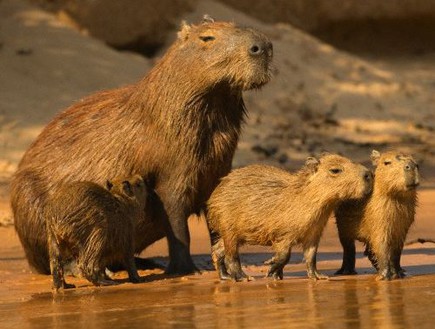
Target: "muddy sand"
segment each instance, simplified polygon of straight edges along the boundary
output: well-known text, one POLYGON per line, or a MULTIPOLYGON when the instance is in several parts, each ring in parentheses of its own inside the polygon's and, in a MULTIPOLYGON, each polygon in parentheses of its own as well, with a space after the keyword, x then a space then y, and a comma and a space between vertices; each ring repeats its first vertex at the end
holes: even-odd
MULTIPOLYGON (((331 276, 329 280, 315 282, 307 279, 301 251, 296 248, 290 262, 285 268, 284 281, 275 281, 264 277, 268 268, 261 264, 272 255, 270 249, 259 247, 243 247, 242 262, 247 273, 255 277, 256 281, 236 283, 219 281, 216 272, 212 269, 206 226, 193 218, 190 223, 192 235, 192 251, 195 263, 202 273, 180 277, 166 277, 161 269, 139 271, 140 275, 146 278, 146 282, 139 284, 126 283, 126 273, 122 272, 115 274, 121 285, 107 287, 95 287, 83 279, 68 277, 69 281, 78 287, 55 295, 51 292, 51 277, 32 273, 29 269, 13 227, 0 227, 0 315, 2 328, 67 327, 80 327, 105 328, 109 323, 112 328, 139 326, 154 328, 255 327, 317 328, 374 327, 384 328, 405 327, 432 328, 435 318, 433 307, 435 300, 435 249, 433 244, 412 244, 404 248, 402 263, 409 276, 405 279, 388 282, 375 280, 375 273, 368 261, 362 254, 362 244, 358 245, 357 266, 358 276, 333 276, 334 271, 340 267, 341 252, 333 219, 329 222, 321 242, 318 257, 318 269, 331 276)), ((409 234, 409 240, 435 237, 433 222, 435 189, 420 189, 416 221, 409 234)), ((166 241, 160 241, 145 251, 141 256, 148 257, 163 265, 167 263, 166 241)))

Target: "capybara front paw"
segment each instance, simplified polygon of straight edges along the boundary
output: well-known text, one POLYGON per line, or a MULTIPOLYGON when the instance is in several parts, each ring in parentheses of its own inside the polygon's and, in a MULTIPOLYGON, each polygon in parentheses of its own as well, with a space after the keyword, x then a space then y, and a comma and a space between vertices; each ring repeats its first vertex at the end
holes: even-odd
POLYGON ((393 279, 398 276, 396 275, 388 268, 384 269, 379 271, 377 276, 376 279, 381 281, 382 280, 393 280, 393 279))
POLYGON ((254 279, 254 278, 249 276, 244 272, 241 270, 230 274, 231 280, 238 282, 245 281, 253 281, 254 279))
POLYGON ((381 271, 378 273, 377 280, 388 280, 401 279, 406 277, 406 275, 404 271, 402 269, 398 271, 386 269, 386 270, 381 271))
POLYGON ((356 269, 342 268, 338 270, 335 273, 335 275, 355 275, 358 273, 354 270, 356 269))
POLYGON ((308 277, 313 280, 328 280, 329 278, 329 276, 322 274, 317 271, 313 271, 312 273, 308 272, 308 277))
POLYGON ((191 274, 195 273, 199 271, 193 263, 190 258, 190 260, 182 261, 173 261, 171 260, 169 264, 165 270, 165 274, 172 275, 182 275, 191 274))

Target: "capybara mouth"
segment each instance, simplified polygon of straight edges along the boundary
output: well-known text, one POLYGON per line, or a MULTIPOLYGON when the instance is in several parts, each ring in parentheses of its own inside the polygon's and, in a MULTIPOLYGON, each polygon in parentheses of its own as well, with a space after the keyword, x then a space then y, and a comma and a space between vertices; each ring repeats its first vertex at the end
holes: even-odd
POLYGON ((269 82, 271 80, 272 72, 271 74, 270 62, 265 65, 264 71, 259 73, 255 74, 256 78, 249 82, 245 83, 242 89, 246 91, 246 90, 259 89, 269 82))
POLYGON ((419 185, 419 184, 417 181, 416 183, 408 184, 406 185, 406 189, 409 190, 415 190, 419 185))

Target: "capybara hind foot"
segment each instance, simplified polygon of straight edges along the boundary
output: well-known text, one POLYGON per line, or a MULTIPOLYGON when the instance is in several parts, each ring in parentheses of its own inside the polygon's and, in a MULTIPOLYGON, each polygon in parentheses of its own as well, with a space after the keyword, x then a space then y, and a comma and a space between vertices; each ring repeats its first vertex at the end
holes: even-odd
POLYGON ((108 286, 119 285, 120 283, 113 280, 103 279, 101 279, 94 282, 92 283, 96 286, 108 286))
POLYGON ((129 282, 133 283, 134 284, 140 283, 144 282, 144 278, 140 277, 136 270, 133 272, 129 272, 129 282))
POLYGON ((154 269, 165 269, 165 266, 152 259, 146 258, 135 257, 135 261, 137 269, 143 270, 154 269))
POLYGON ((273 265, 269 270, 267 276, 267 277, 271 277, 275 280, 283 280, 283 268, 275 268, 274 270, 273 265))

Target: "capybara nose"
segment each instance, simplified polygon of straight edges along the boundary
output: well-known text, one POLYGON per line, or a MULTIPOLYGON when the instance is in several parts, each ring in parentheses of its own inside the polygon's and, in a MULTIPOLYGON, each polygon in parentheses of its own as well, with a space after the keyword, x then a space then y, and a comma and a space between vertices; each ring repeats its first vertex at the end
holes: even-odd
POLYGON ((259 56, 265 54, 269 57, 272 57, 273 53, 273 47, 271 42, 267 41, 258 41, 254 43, 253 43, 249 49, 249 54, 253 56, 259 56))
POLYGON ((408 162, 405 166, 405 170, 408 171, 414 170, 416 167, 415 163, 411 162, 408 162))

